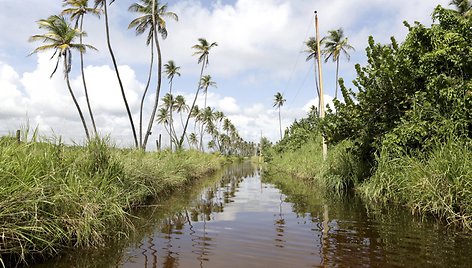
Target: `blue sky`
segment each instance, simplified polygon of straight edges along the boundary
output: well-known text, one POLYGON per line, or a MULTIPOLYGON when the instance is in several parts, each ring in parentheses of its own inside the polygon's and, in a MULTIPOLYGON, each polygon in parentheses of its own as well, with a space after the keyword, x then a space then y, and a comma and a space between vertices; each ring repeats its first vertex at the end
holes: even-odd
MULTIPOLYGON (((354 63, 365 64, 365 50, 368 35, 372 35, 377 42, 387 43, 391 35, 402 41, 407 32, 402 21, 419 21, 428 26, 432 23, 430 17, 434 7, 440 4, 447 7, 449 0, 311 0, 257 0, 206 1, 188 0, 184 1, 168 1, 169 9, 179 15, 179 22, 168 21, 169 37, 162 42, 163 61, 173 59, 181 68, 182 76, 175 79, 175 93, 184 95, 190 103, 198 82, 199 66, 191 48, 200 36, 220 45, 210 53, 210 64, 205 71, 217 84, 217 89, 209 89, 209 105, 224 112, 236 126, 244 139, 258 142, 261 132, 275 142, 278 137, 278 124, 277 111, 272 107, 274 94, 280 90, 287 101, 282 109, 283 127, 289 126, 294 119, 303 117, 311 104, 315 102, 312 64, 305 61, 303 42, 314 34, 313 11, 319 10, 321 36, 328 31, 342 27, 351 44, 357 49, 351 52, 351 61, 341 60, 340 74, 350 86, 350 81, 355 78, 354 63)), ((27 56, 39 43, 28 43, 29 36, 40 33, 35 21, 61 12, 61 0, 0 0, 0 135, 5 135, 29 121, 30 125, 39 127, 43 134, 50 135, 52 131, 66 140, 82 141, 84 137, 79 119, 68 94, 66 86, 60 74, 49 80, 49 75, 54 67, 50 59, 51 53, 27 56)), ((91 87, 92 107, 97 115, 98 127, 103 134, 109 134, 119 144, 125 146, 132 144, 131 133, 106 46, 103 19, 87 17, 85 22, 86 42, 98 48, 99 52, 89 52, 86 56, 86 73, 91 87)), ((113 47, 125 81, 125 86, 135 120, 138 121, 139 99, 146 80, 149 57, 149 51, 145 44, 144 37, 136 37, 133 30, 127 30, 127 25, 137 15, 127 12, 128 7, 135 1, 119 0, 109 7, 113 47)), ((323 65, 325 88, 328 100, 334 95, 335 81, 335 64, 330 61, 323 65)), ((84 110, 85 104, 76 63, 71 76, 72 84, 84 110)), ((149 113, 153 97, 149 95, 145 112, 149 113)), ((164 133, 163 129, 157 125, 152 133, 164 133)), ((168 85, 164 79, 162 90, 167 93, 168 85)), ((74 59, 78 64, 78 55, 74 59)))

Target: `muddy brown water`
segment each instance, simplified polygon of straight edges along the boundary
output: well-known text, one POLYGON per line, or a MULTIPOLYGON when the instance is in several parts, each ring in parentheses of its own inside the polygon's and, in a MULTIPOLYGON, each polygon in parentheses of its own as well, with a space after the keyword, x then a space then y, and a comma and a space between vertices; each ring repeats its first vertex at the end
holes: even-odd
POLYGON ((377 207, 366 204, 356 196, 326 196, 315 188, 288 177, 263 175, 259 167, 244 163, 229 168, 215 177, 198 183, 153 206, 142 208, 137 211, 135 220, 136 230, 126 238, 116 239, 106 247, 70 252, 48 262, 34 267, 255 267, 455 267, 472 267, 472 236, 433 220, 418 218, 402 207, 377 207))

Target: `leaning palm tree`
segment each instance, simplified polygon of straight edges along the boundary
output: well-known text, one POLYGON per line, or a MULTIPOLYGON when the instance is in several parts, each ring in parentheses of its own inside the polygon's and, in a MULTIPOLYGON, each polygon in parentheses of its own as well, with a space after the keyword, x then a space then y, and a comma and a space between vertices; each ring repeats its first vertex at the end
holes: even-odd
POLYGON ((48 44, 37 47, 30 55, 36 53, 49 50, 55 50, 52 57, 57 57, 55 68, 50 77, 52 77, 55 73, 61 60, 63 61, 64 75, 70 94, 78 112, 84 128, 87 139, 91 139, 90 138, 86 122, 80 107, 74 94, 70 84, 69 74, 71 70, 72 62, 72 55, 71 50, 77 50, 85 53, 86 48, 96 50, 92 45, 80 44, 74 43, 75 39, 80 36, 86 34, 70 26, 62 16, 53 15, 48 18, 38 21, 39 28, 46 30, 46 33, 30 37, 29 41, 40 41, 48 44))
MULTIPOLYGON (((135 127, 132 116, 126 96, 123 85, 114 53, 111 45, 110 36, 110 32, 108 19, 107 0, 95 0, 95 8, 102 7, 105 19, 106 36, 108 49, 111 57, 119 85, 121 93, 125 106, 129 119, 133 135, 136 149, 138 147, 138 141, 135 127)), ((110 0, 111 5, 115 0, 110 0)))
MULTIPOLYGON (((316 37, 311 37, 305 42, 306 48, 304 51, 307 55, 306 58, 306 62, 311 61, 309 60, 314 60, 315 86, 318 98, 319 98, 318 108, 319 108, 321 99, 320 96, 319 85, 317 73, 317 61, 318 57, 317 42, 316 37)), ((323 42, 325 40, 323 39, 319 41, 323 42)))
POLYGON ((347 50, 355 50, 348 42, 348 38, 344 36, 344 32, 342 28, 337 29, 339 30, 333 30, 329 31, 329 34, 324 41, 324 48, 322 53, 325 55, 325 62, 327 62, 331 57, 334 63, 335 61, 337 66, 336 69, 336 84, 335 99, 337 99, 338 89, 338 83, 339 63, 341 52, 345 55, 348 61, 350 60, 350 56, 347 50))
POLYGON ((147 130, 144 136, 144 140, 141 146, 145 150, 147 143, 152 127, 158 105, 161 86, 162 62, 162 58, 159 40, 158 36, 161 35, 162 39, 166 39, 168 32, 166 26, 166 22, 163 18, 171 18, 178 21, 178 15, 167 10, 168 8, 167 4, 160 5, 159 0, 140 0, 141 3, 134 3, 129 7, 129 11, 140 13, 142 15, 135 19, 130 23, 129 28, 136 27, 136 34, 142 34, 148 29, 147 43, 154 41, 157 52, 158 69, 157 72, 157 81, 155 99, 147 130))
POLYGON ((455 6, 457 12, 461 15, 465 17, 468 17, 472 15, 472 2, 469 0, 451 0, 449 4, 455 6))
POLYGON ((188 125, 189 120, 195 105, 199 92, 201 88, 201 79, 203 75, 203 71, 205 67, 209 64, 209 53, 211 49, 212 48, 218 46, 217 42, 209 43, 206 39, 202 38, 198 38, 198 42, 200 42, 192 47, 195 51, 193 55, 195 55, 199 56, 198 61, 199 65, 201 62, 202 64, 197 91, 188 116, 183 130, 183 133, 180 139, 179 143, 179 147, 181 148, 183 143, 184 136, 186 132, 188 125))
MULTIPOLYGON (((96 8, 88 7, 88 0, 63 0, 63 7, 67 7, 61 12, 61 15, 70 15, 71 20, 75 20, 75 28, 78 28, 81 33, 83 30, 83 23, 85 14, 92 14, 98 16, 100 15, 100 10, 96 8)), ((82 81, 88 109, 92 124, 95 135, 98 135, 95 121, 91 107, 88 92, 85 76, 84 69, 84 59, 83 55, 84 53, 80 50, 80 61, 82 81)), ((83 43, 83 39, 81 34, 79 40, 81 45, 83 43)))
POLYGON ((281 108, 282 107, 286 100, 282 97, 284 96, 279 92, 278 92, 273 96, 275 97, 273 107, 274 107, 278 108, 279 112, 279 121, 280 133, 280 137, 282 140, 282 136, 281 119, 281 114, 280 112, 281 108))

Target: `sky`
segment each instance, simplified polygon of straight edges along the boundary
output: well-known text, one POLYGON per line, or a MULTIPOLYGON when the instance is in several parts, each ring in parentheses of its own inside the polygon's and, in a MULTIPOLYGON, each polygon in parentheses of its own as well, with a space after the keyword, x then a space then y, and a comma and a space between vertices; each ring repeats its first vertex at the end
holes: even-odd
MULTIPOLYGON (((181 69, 181 76, 175 78, 173 93, 183 95, 190 105, 198 84, 200 68, 191 48, 200 37, 219 44, 210 51, 209 64, 203 73, 211 76, 218 86, 208 90, 208 105, 225 114, 234 124, 244 140, 258 142, 262 134, 274 142, 280 139, 277 109, 273 107, 275 93, 281 92, 286 100, 281 108, 282 128, 286 128, 295 120, 305 117, 310 107, 317 102, 314 81, 313 62, 305 62, 304 43, 310 36, 314 36, 314 10, 318 11, 320 35, 325 36, 329 30, 343 28, 345 34, 355 51, 350 51, 350 61, 341 57, 339 73, 349 87, 353 87, 351 82, 356 76, 354 64, 366 65, 367 36, 373 36, 376 42, 388 43, 392 35, 401 43, 408 32, 402 23, 418 21, 427 26, 432 25, 431 14, 436 5, 448 6, 449 0, 213 0, 168 0, 168 9, 179 16, 179 22, 167 19, 168 38, 161 40, 163 63, 173 59, 181 69)), ((84 143, 85 136, 77 111, 74 106, 61 71, 50 78, 55 62, 51 58, 53 51, 29 55, 40 43, 27 42, 30 36, 43 33, 37 26, 37 20, 61 13, 62 0, 0 0, 0 136, 7 135, 28 125, 33 129, 37 127, 42 135, 62 138, 65 142, 84 143)), ((89 16, 84 21, 85 43, 95 46, 99 51, 88 51, 85 56, 85 71, 92 107, 99 132, 110 137, 118 146, 129 147, 133 145, 131 129, 106 44, 104 18, 89 16)), ((116 56, 135 124, 139 123, 139 105, 149 69, 150 50, 146 45, 145 36, 136 36, 134 29, 128 29, 128 23, 138 15, 128 11, 128 7, 137 0, 118 0, 108 7, 112 46, 116 56)), ((74 53, 71 75, 71 84, 90 126, 80 75, 79 55, 74 53)), ((323 65, 325 101, 329 104, 334 95, 336 64, 330 60, 323 65)), ((156 70, 154 69, 150 95, 146 98, 144 122, 147 126, 154 98, 156 70)), ((155 124, 150 139, 155 141, 159 133, 166 135, 163 127, 155 124)), ((168 92, 169 84, 163 75, 162 95, 168 92)), ((196 103, 202 108, 204 100, 202 95, 196 103)), ((150 141, 150 149, 155 149, 155 143, 150 141)), ((177 121, 177 132, 181 128, 177 121)))

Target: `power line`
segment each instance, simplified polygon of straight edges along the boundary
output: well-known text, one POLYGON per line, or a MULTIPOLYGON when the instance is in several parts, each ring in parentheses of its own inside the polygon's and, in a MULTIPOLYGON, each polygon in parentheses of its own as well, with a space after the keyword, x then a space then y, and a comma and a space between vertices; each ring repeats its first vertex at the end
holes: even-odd
MULTIPOLYGON (((292 81, 294 75, 297 69, 298 64, 300 59, 300 57, 303 51, 303 49, 305 45, 305 41, 309 38, 308 37, 311 27, 312 27, 314 18, 312 16, 307 27, 304 39, 303 40, 304 42, 302 42, 299 50, 298 51, 296 60, 291 72, 291 73, 282 93, 285 93, 289 86, 292 81)), ((291 100, 293 101, 296 97, 298 94, 300 90, 300 86, 297 91, 296 96, 291 100)), ((307 79, 305 76, 305 80, 307 79)), ((303 84, 305 83, 304 81, 303 84)))

